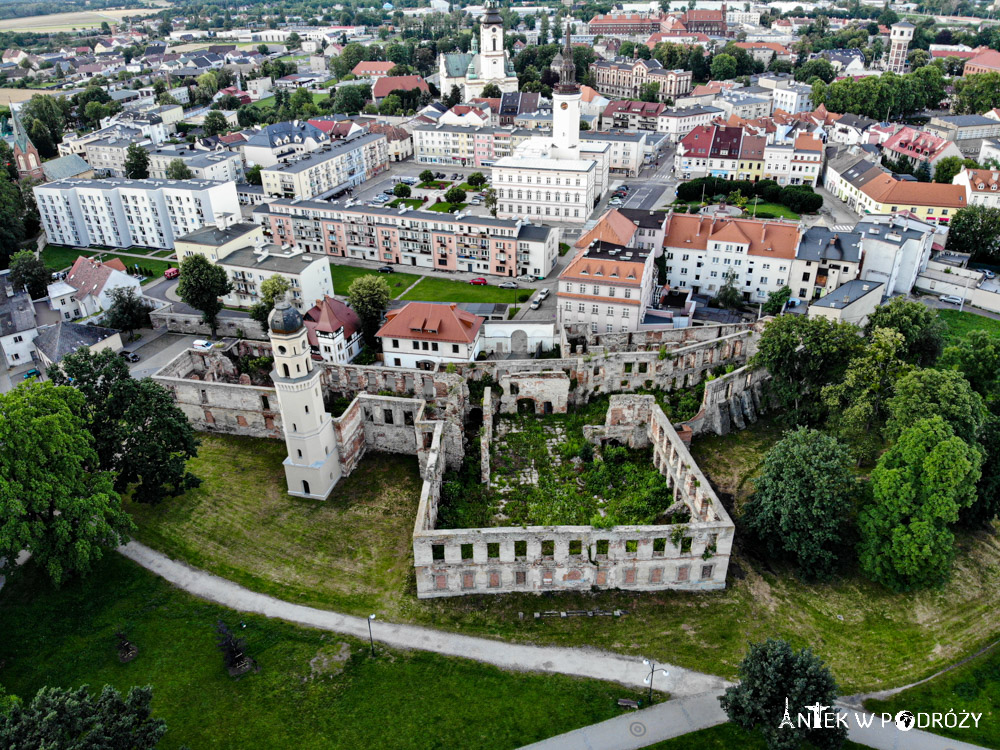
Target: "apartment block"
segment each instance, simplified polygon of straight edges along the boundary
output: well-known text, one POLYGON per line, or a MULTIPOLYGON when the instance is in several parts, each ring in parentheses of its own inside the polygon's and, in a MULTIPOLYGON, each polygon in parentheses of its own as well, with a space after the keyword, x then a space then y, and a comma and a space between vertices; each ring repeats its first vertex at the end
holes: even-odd
POLYGON ((359 184, 388 168, 389 152, 386 137, 382 134, 367 134, 347 140, 330 143, 314 152, 292 158, 288 163, 274 165, 261 170, 262 185, 265 195, 277 197, 308 199, 333 196, 359 184))
POLYGON ((159 146, 148 145, 144 147, 150 152, 149 177, 155 179, 166 179, 170 164, 179 159, 191 172, 194 178, 217 181, 242 181, 244 176, 243 159, 240 153, 226 150, 207 151, 203 150, 196 150, 193 146, 164 144, 159 146))
POLYGON ((227 216, 239 215, 240 208, 234 182, 221 183, 195 179, 182 181, 162 180, 106 180, 66 179, 35 187, 34 192, 43 229, 51 243, 79 247, 95 245, 114 247, 146 246, 172 249, 176 239, 227 216))
POLYGON ((516 147, 536 133, 526 129, 510 129, 437 124, 439 125, 415 127, 413 131, 413 147, 415 160, 420 163, 462 166, 491 167, 496 160, 513 155, 516 147))
POLYGON ((508 277, 524 275, 546 276, 557 260, 560 235, 559 229, 516 220, 506 220, 489 217, 369 207, 364 205, 340 206, 334 203, 280 199, 256 208, 255 215, 270 232, 274 243, 301 248, 307 252, 360 259, 417 268, 466 271, 508 277))

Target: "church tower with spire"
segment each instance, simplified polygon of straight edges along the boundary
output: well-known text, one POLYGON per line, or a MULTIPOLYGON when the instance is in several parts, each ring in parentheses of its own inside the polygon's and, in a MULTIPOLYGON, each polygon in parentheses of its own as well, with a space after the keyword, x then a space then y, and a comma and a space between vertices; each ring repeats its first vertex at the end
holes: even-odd
POLYGON ((579 158, 581 101, 582 97, 581 89, 576 81, 576 67, 571 42, 570 29, 567 23, 565 47, 562 52, 562 61, 559 72, 559 81, 553 89, 553 143, 559 154, 559 158, 579 158))

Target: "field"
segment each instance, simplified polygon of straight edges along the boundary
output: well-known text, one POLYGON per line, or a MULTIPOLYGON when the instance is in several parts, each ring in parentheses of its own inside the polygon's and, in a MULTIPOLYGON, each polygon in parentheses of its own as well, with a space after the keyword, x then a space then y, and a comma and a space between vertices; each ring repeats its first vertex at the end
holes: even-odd
MULTIPOLYGON (((727 723, 715 727, 686 734, 676 738, 648 746, 645 750, 731 750, 736 747, 745 750, 767 750, 767 745, 758 734, 748 732, 733 724, 727 723)), ((867 747, 848 741, 842 746, 842 750, 863 750, 867 747)))
POLYGON ((945 323, 947 327, 946 340, 946 345, 953 343, 972 330, 984 330, 993 335, 1000 335, 1000 320, 998 320, 973 313, 963 311, 942 309, 938 311, 938 315, 945 323))
POLYGON ((507 303, 514 304, 517 300, 517 295, 526 290, 520 289, 501 289, 497 286, 489 284, 485 285, 473 285, 467 282, 453 280, 430 276, 424 276, 418 285, 403 295, 400 299, 407 300, 452 302, 474 302, 507 303))
POLYGON ((98 251, 91 249, 79 249, 60 246, 46 245, 42 252, 41 259, 49 270, 54 271, 58 271, 69 268, 81 255, 88 257, 93 255, 98 251))
MULTIPOLYGON (((274 96, 271 96, 261 99, 251 105, 258 108, 273 107, 274 103, 274 96)), ((314 92, 312 95, 313 103, 317 105, 323 100, 329 97, 329 92, 314 92)))
POLYGON ((345 296, 352 282, 357 278, 367 275, 376 275, 384 277, 390 286, 392 295, 395 299, 410 286, 420 279, 419 275, 397 272, 390 274, 378 274, 375 270, 344 265, 336 265, 332 261, 330 268, 335 294, 345 296))
POLYGON ((20 103, 28 101, 36 94, 49 95, 55 94, 58 90, 48 89, 26 89, 0 88, 0 106, 8 106, 12 103, 20 103))
POLYGON ((95 692, 108 683, 123 691, 134 685, 153 685, 153 714, 165 720, 169 730, 158 747, 168 750, 187 747, 203 750, 241 750, 245 748, 295 748, 305 750, 353 750, 357 748, 513 748, 620 714, 616 698, 641 696, 620 686, 553 675, 511 673, 477 663, 427 653, 392 650, 376 645, 376 657, 371 657, 368 643, 221 608, 194 598, 112 552, 86 579, 70 581, 57 591, 30 565, 14 577, 0 594, 0 651, 3 684, 8 693, 29 699, 43 685, 75 687, 86 683, 95 692), (225 671, 216 644, 215 624, 221 619, 247 643, 247 653, 261 668, 234 681, 225 671), (139 651, 137 659, 125 665, 118 662, 114 632, 120 628, 139 651))
MULTIPOLYGON (((795 220, 799 219, 800 215, 792 211, 788 208, 780 204, 764 202, 756 203, 756 211, 758 215, 761 213, 767 213, 777 218, 777 217, 795 220)), ((745 208, 747 218, 753 218, 754 208, 750 203, 745 208)))
POLYGON ((167 261, 157 258, 162 254, 172 255, 173 251, 169 250, 159 251, 149 248, 130 248, 127 252, 132 253, 136 256, 142 255, 146 257, 135 257, 131 255, 123 255, 95 248, 88 248, 80 249, 62 246, 46 245, 42 252, 41 257, 47 268, 53 271, 68 269, 81 256, 90 257, 100 255, 102 259, 107 260, 118 258, 130 269, 136 263, 152 271, 153 275, 147 282, 162 276, 164 270, 171 266, 177 266, 176 262, 167 261))
MULTIPOLYGON (((361 615, 376 611, 385 618, 525 642, 598 646, 612 651, 646 657, 732 678, 748 642, 781 636, 797 646, 810 645, 830 664, 845 694, 897 686, 925 677, 975 651, 999 635, 994 614, 1000 603, 1000 591, 995 583, 1000 541, 991 534, 960 535, 952 581, 942 589, 904 595, 892 594, 851 572, 824 585, 806 585, 786 569, 758 559, 737 544, 725 592, 661 592, 646 595, 623 591, 560 593, 560 609, 620 609, 628 613, 613 623, 590 617, 537 622, 517 614, 548 607, 535 594, 484 595, 420 601, 413 596, 411 533, 419 486, 415 463, 375 456, 339 484, 332 499, 320 505, 286 496, 281 462, 285 449, 280 442, 204 435, 200 456, 192 462, 192 470, 206 481, 203 486, 156 508, 129 506, 139 527, 137 537, 155 548, 261 592, 299 603, 361 615)), ((734 436, 696 438, 692 452, 725 501, 748 490, 748 481, 781 431, 766 423, 734 436)))
POLYGON ((34 16, 19 18, 11 18, 0 20, 0 31, 14 31, 27 29, 50 32, 80 30, 99 27, 103 21, 111 24, 119 22, 123 17, 140 17, 150 15, 153 11, 149 9, 127 9, 121 10, 81 11, 34 16))
POLYGON ((915 712, 943 712, 952 709, 963 712, 968 711, 983 715, 976 728, 968 721, 969 728, 943 729, 935 728, 934 732, 958 740, 993 748, 1000 748, 1000 726, 997 721, 1000 704, 1000 651, 993 649, 955 669, 928 682, 900 693, 887 700, 868 700, 864 706, 872 712, 896 712, 905 709, 915 712))
POLYGON ((461 203, 453 204, 442 201, 438 203, 432 204, 426 207, 426 210, 444 213, 446 212, 451 213, 456 213, 467 207, 468 203, 461 203))

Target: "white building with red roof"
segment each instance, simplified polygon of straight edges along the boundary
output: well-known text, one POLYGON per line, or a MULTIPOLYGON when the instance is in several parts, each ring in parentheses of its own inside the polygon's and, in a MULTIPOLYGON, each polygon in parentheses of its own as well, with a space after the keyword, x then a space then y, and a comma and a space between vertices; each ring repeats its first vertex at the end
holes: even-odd
POLYGON ((941 159, 950 156, 963 157, 962 152, 955 143, 930 133, 907 126, 902 128, 886 141, 883 146, 883 153, 893 159, 904 159, 914 166, 925 163, 932 167, 941 159))
POLYGON ((320 359, 325 362, 341 364, 349 363, 363 349, 363 342, 361 321, 356 312, 344 303, 326 294, 317 304, 302 315, 307 331, 307 338, 314 359, 320 359))
POLYGON ((411 302, 401 309, 387 312, 385 323, 376 335, 381 341, 385 366, 434 370, 441 364, 470 362, 475 360, 482 347, 481 331, 485 318, 460 310, 455 303, 411 302))
POLYGON ((138 296, 141 296, 141 284, 138 278, 128 274, 126 267, 121 260, 114 258, 104 262, 81 256, 74 263, 66 278, 49 285, 48 291, 50 308, 61 314, 63 320, 72 320, 90 315, 109 308, 112 304, 111 295, 112 290, 125 287, 132 287, 138 296))

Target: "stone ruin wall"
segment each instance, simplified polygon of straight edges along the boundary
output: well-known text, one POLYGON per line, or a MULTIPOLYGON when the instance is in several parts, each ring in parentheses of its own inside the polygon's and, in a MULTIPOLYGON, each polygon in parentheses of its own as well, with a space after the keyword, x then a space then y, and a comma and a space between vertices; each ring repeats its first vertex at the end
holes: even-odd
POLYGON ((612 395, 605 424, 587 430, 593 442, 623 441, 634 447, 654 446, 654 463, 674 493, 674 498, 691 512, 691 522, 679 525, 619 526, 603 530, 589 526, 544 526, 516 528, 436 529, 440 481, 434 487, 424 483, 413 539, 418 598, 526 591, 590 590, 594 587, 644 591, 667 590, 711 590, 724 588, 735 527, 708 482, 691 457, 686 446, 652 396, 612 395))
POLYGON ((722 436, 734 430, 741 430, 757 422, 758 418, 767 412, 769 404, 766 388, 771 376, 765 369, 753 369, 746 366, 706 382, 701 411, 684 425, 695 435, 711 432, 722 436))

